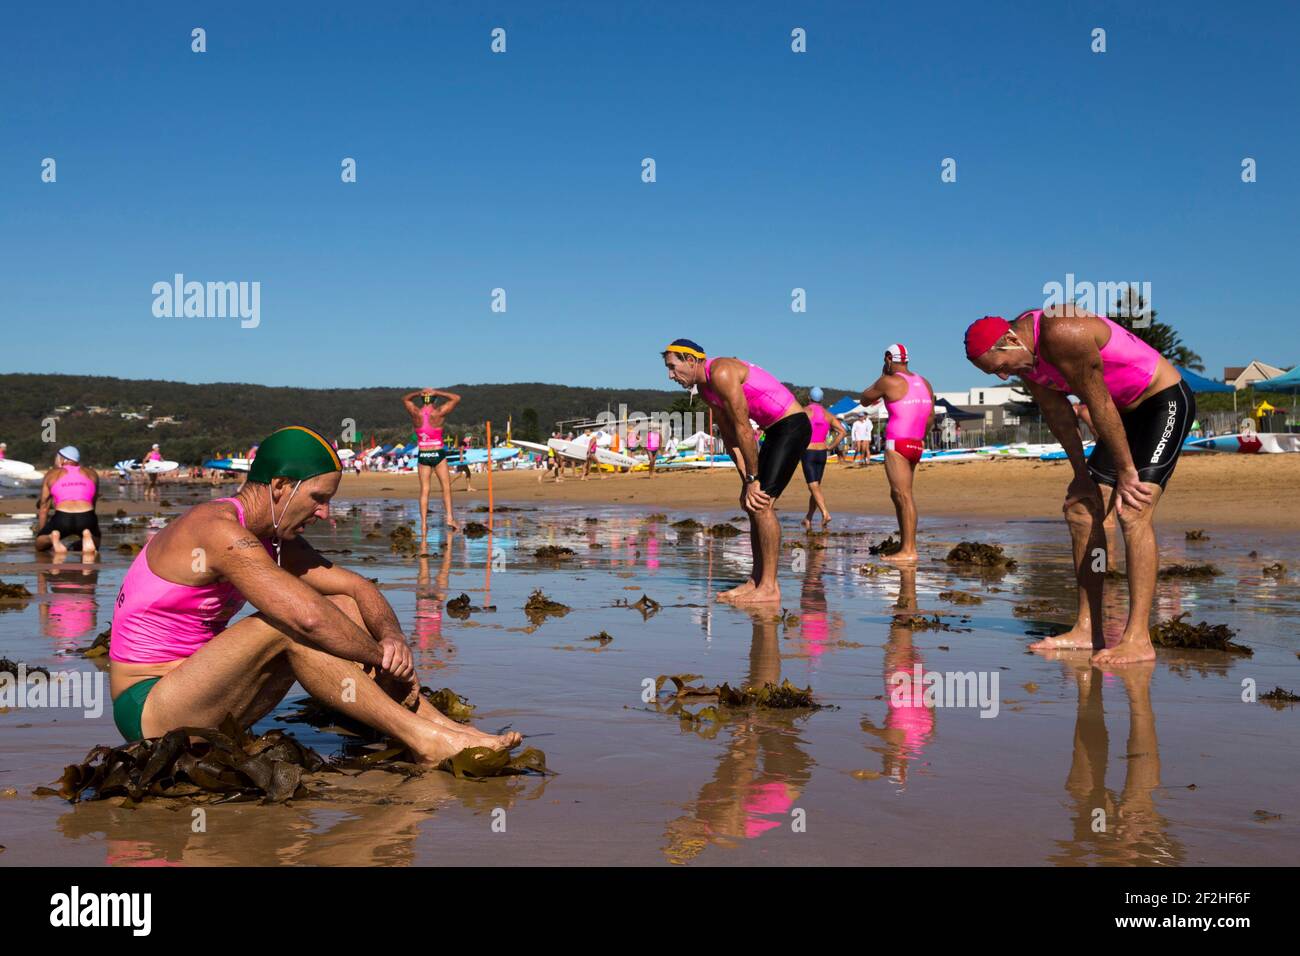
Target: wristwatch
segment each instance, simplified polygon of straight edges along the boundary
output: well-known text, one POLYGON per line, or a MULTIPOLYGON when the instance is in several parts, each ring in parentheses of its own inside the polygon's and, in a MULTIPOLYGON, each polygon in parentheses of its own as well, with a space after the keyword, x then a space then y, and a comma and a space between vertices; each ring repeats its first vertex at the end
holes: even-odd
POLYGON ((754 474, 748 474, 748 472, 745 476, 745 483, 758 482, 758 476, 754 474))

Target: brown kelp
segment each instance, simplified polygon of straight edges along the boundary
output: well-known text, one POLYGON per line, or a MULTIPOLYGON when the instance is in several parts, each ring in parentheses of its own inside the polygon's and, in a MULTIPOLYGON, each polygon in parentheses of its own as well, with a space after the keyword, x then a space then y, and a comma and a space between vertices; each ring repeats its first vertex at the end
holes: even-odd
POLYGON ((541 625, 549 616, 563 617, 572 609, 568 606, 550 599, 539 588, 533 591, 523 607, 526 615, 534 626, 541 625))
POLYGON ((547 545, 539 548, 534 551, 534 556, 538 561, 557 562, 575 557, 577 553, 572 549, 567 547, 554 545, 547 545))
POLYGON ((1153 626, 1150 632, 1154 646, 1184 650, 1214 650, 1249 656, 1253 656, 1253 650, 1247 646, 1231 641, 1237 632, 1225 624, 1211 625, 1203 621, 1194 625, 1184 621, 1190 612, 1183 612, 1166 621, 1160 622, 1153 626))
POLYGON ((868 548, 869 553, 875 555, 890 555, 896 553, 902 549, 901 541, 894 536, 890 535, 877 545, 870 545, 868 548))
POLYGON ((719 706, 734 708, 755 707, 773 709, 801 709, 818 710, 823 706, 815 701, 810 687, 800 689, 786 679, 779 685, 769 682, 759 685, 745 685, 735 689, 725 682, 714 686, 696 685, 691 682, 701 679, 700 675, 690 674, 673 675, 658 675, 655 685, 656 698, 662 692, 664 685, 670 682, 674 685, 672 700, 676 702, 697 698, 716 698, 719 706))
POLYGON ((1175 563, 1160 568, 1158 576, 1163 579, 1178 578, 1207 578, 1221 575, 1222 571, 1218 567, 1208 563, 1198 564, 1185 564, 1175 563))
POLYGON ((1005 555, 1002 546, 968 541, 963 541, 951 549, 945 560, 949 563, 964 564, 1000 570, 1014 570, 1017 566, 1017 561, 1005 555))
POLYGON ((131 742, 116 747, 94 746, 82 763, 66 766, 57 789, 37 788, 38 795, 57 795, 72 802, 121 796, 133 804, 149 797, 182 797, 223 802, 260 799, 264 803, 279 803, 306 794, 301 782, 304 774, 326 771, 330 768, 320 756, 278 728, 254 738, 228 715, 218 729, 189 727, 176 729, 158 738, 131 742))
POLYGON ((711 526, 707 529, 707 533, 712 537, 725 538, 731 538, 743 535, 745 532, 728 523, 719 523, 711 526))
POLYGON ((1300 696, 1279 686, 1270 691, 1260 695, 1260 701, 1280 710, 1300 702, 1300 696))
POLYGON ((938 597, 942 600, 948 601, 955 604, 968 605, 978 605, 983 603, 983 598, 977 595, 971 594, 966 592, 949 590, 951 591, 947 591, 939 592, 938 597))
POLYGON ((6 583, 0 580, 0 600, 21 600, 31 598, 32 596, 29 590, 21 584, 13 583, 6 583))

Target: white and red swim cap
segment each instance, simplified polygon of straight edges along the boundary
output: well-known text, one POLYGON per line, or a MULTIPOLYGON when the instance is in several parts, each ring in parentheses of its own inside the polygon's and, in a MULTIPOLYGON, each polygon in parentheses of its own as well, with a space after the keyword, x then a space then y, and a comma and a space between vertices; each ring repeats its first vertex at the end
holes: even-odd
POLYGON ((894 343, 887 348, 887 354, 890 360, 895 362, 904 363, 908 363, 908 351, 904 345, 900 343, 894 343))

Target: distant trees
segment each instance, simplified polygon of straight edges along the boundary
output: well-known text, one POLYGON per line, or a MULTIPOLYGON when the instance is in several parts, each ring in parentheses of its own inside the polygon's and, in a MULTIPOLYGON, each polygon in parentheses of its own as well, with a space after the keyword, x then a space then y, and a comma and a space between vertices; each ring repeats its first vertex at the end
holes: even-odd
POLYGON ((1155 320, 1156 310, 1150 309, 1140 293, 1129 287, 1126 291, 1126 297, 1114 314, 1108 316, 1111 320, 1128 328, 1138 337, 1155 349, 1174 365, 1204 373, 1205 367, 1202 358, 1183 343, 1180 336, 1172 326, 1155 320))

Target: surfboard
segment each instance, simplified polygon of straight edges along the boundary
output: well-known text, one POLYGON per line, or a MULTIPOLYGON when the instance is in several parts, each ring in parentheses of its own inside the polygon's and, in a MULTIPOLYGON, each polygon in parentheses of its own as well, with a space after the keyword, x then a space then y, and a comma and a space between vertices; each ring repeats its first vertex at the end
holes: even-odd
POLYGON ((1300 452, 1300 434, 1286 433, 1241 433, 1233 435, 1227 435, 1191 440, 1185 443, 1186 448, 1230 453, 1253 454, 1263 453, 1270 454, 1300 452))
POLYGON ((0 459, 0 475, 3 475, 16 478, 29 477, 34 474, 40 474, 34 466, 26 462, 10 459, 0 459))
POLYGON ((563 456, 585 462, 587 458, 588 444, 587 440, 577 441, 567 441, 563 439, 553 438, 548 441, 548 446, 563 456))
POLYGON ((597 462, 606 465, 617 467, 626 467, 631 468, 641 463, 639 460, 618 452, 613 452, 606 448, 597 448, 595 456, 597 462))
POLYGON ((179 467, 179 462, 168 460, 153 460, 144 462, 142 470, 148 474, 162 474, 177 470, 179 467))
POLYGON ((510 444, 517 446, 524 449, 546 453, 550 450, 548 445, 539 443, 515 439, 511 439, 510 444))
POLYGON ((251 464, 247 458, 226 458, 208 460, 203 462, 203 467, 216 470, 220 470, 240 472, 248 472, 251 464))
POLYGON ((337 454, 340 460, 341 461, 345 462, 354 457, 355 453, 352 449, 338 449, 337 454))

